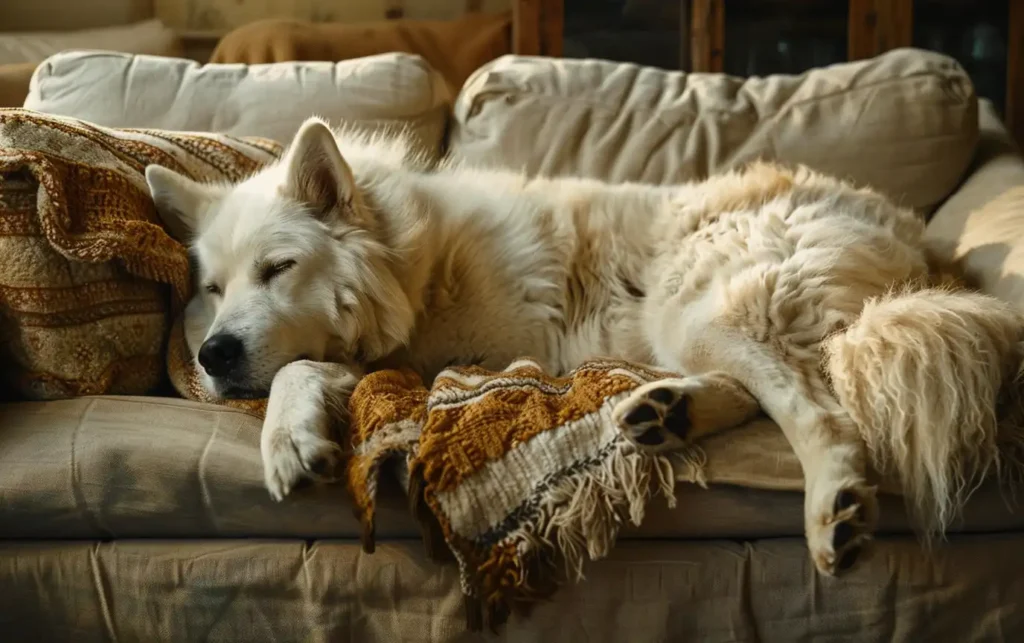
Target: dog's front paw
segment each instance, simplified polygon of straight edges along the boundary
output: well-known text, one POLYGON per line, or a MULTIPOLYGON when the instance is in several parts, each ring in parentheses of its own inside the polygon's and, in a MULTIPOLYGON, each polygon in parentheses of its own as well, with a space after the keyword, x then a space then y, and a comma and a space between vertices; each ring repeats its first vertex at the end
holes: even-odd
POLYGON ((341 477, 342 460, 342 449, 338 444, 321 436, 318 431, 307 428, 277 426, 264 428, 263 458, 265 482, 268 491, 274 500, 281 501, 303 481, 330 482, 337 480, 341 477))

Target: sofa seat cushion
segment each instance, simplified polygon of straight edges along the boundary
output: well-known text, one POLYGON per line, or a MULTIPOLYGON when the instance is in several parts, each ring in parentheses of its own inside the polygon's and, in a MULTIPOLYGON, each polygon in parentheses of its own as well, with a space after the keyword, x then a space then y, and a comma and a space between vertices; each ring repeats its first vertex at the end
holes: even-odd
POLYGON ((761 158, 802 164, 876 188, 907 206, 930 211, 954 190, 973 156, 978 134, 977 101, 968 75, 951 57, 903 48, 873 59, 812 70, 802 75, 742 79, 719 74, 689 74, 594 60, 567 60, 506 56, 483 67, 471 77, 457 99, 450 148, 455 157, 479 164, 498 164, 542 175, 581 175, 615 182, 632 181, 667 184, 696 179, 761 158))
MULTIPOLYGON (((342 485, 308 487, 276 504, 264 489, 259 443, 260 420, 241 411, 169 398, 92 397, 62 401, 0 405, 0 538, 252 537, 359 538, 362 533, 342 485)), ((659 497, 652 500, 644 524, 623 534, 625 538, 754 538, 803 534, 803 501, 799 468, 780 431, 770 422, 762 421, 706 441, 708 490, 684 481, 677 488, 678 507, 670 510, 659 497)), ((974 498, 958 531, 999 531, 1024 527, 1024 515, 1012 515, 996 490, 984 490, 974 498)), ((421 537, 397 484, 382 493, 376 520, 378 540, 421 537)), ((905 533, 909 530, 898 498, 884 498, 882 532, 905 533)))
POLYGON ((499 641, 546 643, 698 642, 709 643, 817 641, 871 643, 1019 641, 1024 637, 1024 611, 1018 598, 1024 593, 1024 537, 989 534, 954 537, 937 556, 925 557, 912 538, 881 538, 853 572, 838 580, 817 576, 800 537, 740 543, 724 540, 621 543, 608 558, 585 568, 586 580, 560 590, 525 616, 515 616, 492 637, 466 632, 466 614, 456 566, 431 563, 418 541, 384 543, 371 555, 363 554, 357 542, 228 540, 0 543, 0 613, 9 641, 99 643, 114 641, 176 642, 189 641, 302 641, 436 643, 499 641))
POLYGON ((442 77, 417 56, 406 54, 388 54, 341 62, 288 62, 262 65, 222 64, 201 65, 185 59, 89 52, 72 52, 49 57, 36 71, 25 108, 82 119, 102 126, 216 132, 237 136, 259 136, 288 143, 304 120, 315 113, 337 125, 350 124, 371 128, 407 129, 424 153, 438 155, 447 119, 449 96, 442 77))

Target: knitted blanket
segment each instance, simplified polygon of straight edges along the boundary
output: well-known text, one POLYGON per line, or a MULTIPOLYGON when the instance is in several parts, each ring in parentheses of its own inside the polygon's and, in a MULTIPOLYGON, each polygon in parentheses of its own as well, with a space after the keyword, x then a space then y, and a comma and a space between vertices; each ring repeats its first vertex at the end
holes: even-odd
POLYGON ((551 595, 561 583, 582 579, 584 562, 607 556, 622 525, 641 523, 649 497, 658 491, 674 506, 673 486, 678 475, 703 483, 701 454, 695 450, 671 463, 667 457, 641 454, 622 436, 611 417, 612 407, 637 386, 666 376, 636 365, 609 361, 590 362, 561 378, 549 376, 533 361, 519 360, 500 373, 465 366, 444 371, 428 391, 416 375, 406 371, 384 371, 371 374, 358 385, 350 404, 352 453, 347 466, 347 484, 363 527, 363 547, 373 552, 375 495, 384 466, 392 464, 409 492, 410 508, 421 525, 428 552, 439 560, 453 555, 459 567, 469 628, 497 627, 514 611, 527 612, 533 603, 551 595))

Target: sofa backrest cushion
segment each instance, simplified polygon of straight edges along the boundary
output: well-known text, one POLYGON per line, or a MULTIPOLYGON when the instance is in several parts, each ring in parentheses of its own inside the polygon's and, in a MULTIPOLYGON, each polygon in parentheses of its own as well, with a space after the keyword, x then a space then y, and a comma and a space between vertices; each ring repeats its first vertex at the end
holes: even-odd
POLYGON ((345 123, 368 128, 407 128, 424 152, 436 153, 440 148, 450 106, 449 93, 441 76, 416 55, 387 54, 340 62, 286 62, 262 65, 222 64, 202 65, 183 59, 90 52, 71 52, 50 57, 37 69, 24 107, 52 114, 73 117, 106 127, 128 127, 186 131, 216 132, 236 136, 258 136, 288 143, 304 119, 316 113, 335 124, 345 123))
POLYGON ((971 160, 978 137, 977 99, 967 73, 952 59, 936 53, 903 48, 873 59, 813 70, 801 75, 742 79, 720 74, 690 74, 595 60, 568 60, 507 56, 482 67, 467 81, 456 102, 451 148, 453 156, 479 164, 502 165, 546 175, 579 175, 614 181, 634 181, 667 184, 700 178, 759 158, 801 164, 877 188, 904 205, 928 211, 952 192, 971 160))

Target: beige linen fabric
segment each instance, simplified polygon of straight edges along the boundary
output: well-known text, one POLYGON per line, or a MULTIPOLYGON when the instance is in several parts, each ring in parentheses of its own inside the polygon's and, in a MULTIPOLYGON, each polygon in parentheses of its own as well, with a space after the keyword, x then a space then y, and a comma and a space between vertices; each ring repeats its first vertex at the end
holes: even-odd
MULTIPOLYGON (((250 537, 359 538, 362 532, 342 485, 305 488, 283 503, 274 503, 264 489, 259 444, 260 420, 237 410, 176 399, 95 397, 40 403, 0 404, 0 538, 250 537)), ((796 459, 778 428, 763 420, 704 443, 709 491, 687 482, 676 486, 677 509, 668 509, 660 499, 650 503, 642 526, 625 530, 622 538, 674 537, 679 538, 798 536, 803 530, 801 479, 796 459)), ((984 531, 1024 528, 1024 514, 1010 512, 997 490, 984 490, 969 504, 966 521, 953 530, 984 531)), ((420 529, 410 517, 403 490, 389 485, 382 490, 377 508, 377 542, 393 538, 420 538, 420 529)), ((885 498, 882 531, 905 533, 909 531, 899 498, 885 498)))
POLYGON ((338 62, 284 62, 264 65, 216 64, 202 66, 189 60, 120 54, 75 52, 51 56, 37 69, 25 106, 29 109, 77 118, 104 126, 190 131, 211 131, 237 136, 260 136, 288 144, 304 120, 317 113, 336 124, 346 123, 365 128, 406 128, 424 153, 436 155, 441 148, 450 100, 444 79, 418 56, 394 53, 338 62))
MULTIPOLYGON (((272 503, 262 488, 258 420, 239 411, 178 400, 98 397, 55 402, 0 405, 0 547, 0 586, 18 590, 0 593, 0 630, 15 640, 146 640, 475 641, 483 638, 466 634, 456 567, 430 564, 401 500, 379 506, 377 553, 363 556, 358 543, 292 539, 359 538, 339 485, 303 490, 282 504, 272 503), (227 536, 248 540, 97 541, 114 537, 207 538, 227 536), (87 539, 81 542, 26 542, 32 538, 87 539)), ((674 512, 655 502, 643 526, 625 535, 610 557, 588 568, 587 581, 564 589, 525 620, 515 619, 491 641, 790 641, 794 640, 937 641, 997 640, 1024 631, 1024 611, 1006 597, 1024 595, 1023 544, 1019 533, 1024 514, 1008 511, 998 494, 985 490, 971 502, 963 528, 988 534, 956 535, 929 558, 911 538, 884 535, 906 531, 896 499, 884 500, 882 537, 855 572, 839 580, 815 575, 802 538, 802 494, 797 463, 779 431, 770 422, 760 422, 706 442, 709 491, 681 484, 674 512)), ((454 139, 457 151, 516 166, 663 182, 740 162, 762 143, 788 160, 805 157, 854 166, 930 207, 954 188, 957 163, 968 164, 973 99, 962 95, 961 71, 917 54, 887 66, 875 61, 792 87, 766 81, 778 100, 754 96, 750 85, 691 86, 692 79, 625 66, 614 74, 591 61, 556 63, 591 71, 589 88, 560 70, 547 76, 513 75, 509 87, 494 84, 464 92, 454 139), (844 113, 863 115, 851 132, 839 131, 834 120, 844 113), (521 141, 552 140, 555 146, 530 148, 521 141), (778 107, 760 124, 756 109, 778 107), (819 89, 840 87, 822 100, 819 89), (866 132, 865 146, 849 144, 866 132)), ((1024 186, 1024 160, 1005 151, 1005 133, 996 132, 983 109, 981 151, 967 183, 935 216, 928 233, 974 249, 1007 242, 1015 217, 1000 214, 999 234, 985 239, 986 222, 969 212, 1016 183, 1024 186)), ((1007 262, 996 262, 992 292, 1015 298, 998 280, 1007 262)), ((211 107, 198 105, 202 122, 213 122, 211 107)))
POLYGON ((955 194, 936 212, 927 229, 927 239, 940 255, 957 262, 971 280, 985 291, 1018 305, 1024 310, 1024 161, 1005 126, 1000 122, 991 103, 983 101, 981 105, 981 138, 977 155, 972 165, 969 177, 955 194))
POLYGON ((582 175, 616 182, 633 181, 667 184, 698 178, 760 158, 800 163, 874 187, 905 205, 928 211, 953 192, 973 156, 978 130, 976 97, 967 74, 951 59, 931 52, 903 49, 873 59, 813 70, 802 75, 744 79, 712 74, 689 74, 596 60, 567 60, 506 56, 481 68, 470 78, 457 99, 450 146, 454 156, 477 163, 496 164, 547 175, 582 175))
POLYGON ((419 542, 388 543, 371 555, 361 554, 358 543, 314 541, 153 541, 1 543, 0 548, 0 586, 18 590, 0 592, 0 624, 7 640, 98 642, 262 641, 450 643, 517 642, 655 643, 665 641, 702 643, 824 641, 927 643, 1015 640, 1024 629, 1024 609, 1017 597, 1024 595, 1024 561, 1021 536, 982 535, 955 538, 930 560, 921 555, 919 545, 906 538, 881 538, 855 572, 840 580, 816 576, 801 537, 740 543, 725 540, 622 542, 609 558, 588 567, 588 580, 558 593, 551 602, 538 605, 527 620, 516 616, 496 635, 466 634, 456 567, 428 563, 419 542))

